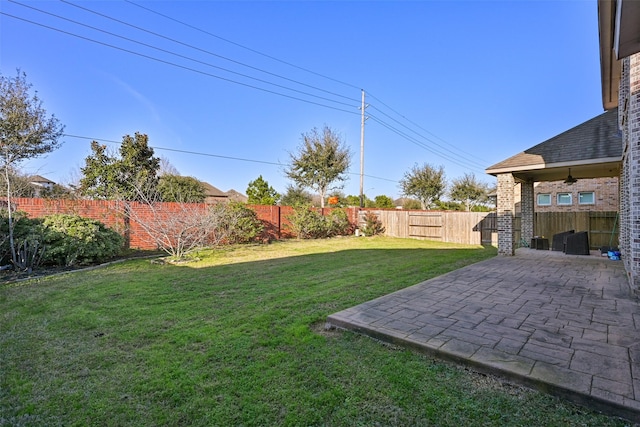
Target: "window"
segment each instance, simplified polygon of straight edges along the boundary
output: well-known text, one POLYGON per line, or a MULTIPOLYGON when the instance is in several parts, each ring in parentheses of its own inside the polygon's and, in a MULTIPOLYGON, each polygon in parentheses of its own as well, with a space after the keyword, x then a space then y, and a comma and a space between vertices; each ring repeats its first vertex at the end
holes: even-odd
POLYGON ((589 192, 579 192, 579 204, 595 204, 595 195, 593 191, 589 192))
POLYGON ((551 204, 551 195, 549 194, 538 194, 537 197, 537 204, 540 206, 550 206, 551 204))
POLYGON ((570 193, 558 193, 557 196, 557 204, 560 205, 571 205, 572 203, 572 194, 570 193))

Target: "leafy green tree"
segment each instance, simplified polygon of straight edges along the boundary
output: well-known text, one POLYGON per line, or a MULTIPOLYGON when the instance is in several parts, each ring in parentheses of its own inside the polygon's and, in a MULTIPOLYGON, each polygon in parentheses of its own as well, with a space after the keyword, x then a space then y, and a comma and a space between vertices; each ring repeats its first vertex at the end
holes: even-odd
POLYGON ((347 180, 347 171, 350 165, 351 154, 348 148, 336 133, 326 125, 320 132, 316 127, 307 133, 302 133, 302 145, 298 147, 297 153, 290 153, 291 164, 285 171, 286 176, 292 180, 300 187, 312 189, 319 194, 321 207, 324 207, 327 190, 342 188, 341 183, 347 180))
POLYGON ((79 191, 81 195, 98 199, 117 199, 133 201, 147 198, 147 194, 156 190, 158 179, 157 175, 160 167, 160 159, 154 156, 154 150, 148 146, 148 136, 137 132, 134 136, 124 135, 119 151, 119 156, 108 152, 105 145, 101 145, 94 140, 91 144, 92 153, 85 160, 85 167, 80 169, 83 175, 80 181, 79 191))
POLYGON ((394 208, 395 206, 393 200, 389 197, 385 195, 379 195, 374 198, 375 207, 380 208, 394 208))
POLYGON ((268 184, 269 183, 260 176, 256 180, 249 182, 246 192, 248 199, 247 203, 255 205, 275 205, 281 197, 276 190, 268 184))
POLYGON ((422 207, 420 201, 419 201, 415 199, 405 198, 402 204, 402 208, 405 210, 420 210, 422 207))
POLYGON ((91 141, 91 153, 85 160, 85 167, 81 169, 82 177, 79 182, 78 189, 79 194, 83 196, 95 199, 112 199, 117 197, 118 191, 118 187, 117 170, 115 166, 117 159, 116 155, 109 153, 106 145, 99 144, 97 141, 91 141))
MULTIPOLYGON (((360 205, 360 197, 357 195, 348 195, 345 199, 345 205, 348 206, 359 207, 360 205)), ((364 207, 375 207, 375 202, 370 199, 365 195, 364 196, 364 207)))
POLYGON ((433 209, 437 210, 452 211, 463 211, 464 209, 464 205, 454 201, 450 201, 436 200, 433 205, 433 209))
POLYGON ((280 201, 280 205, 285 206, 297 206, 302 205, 311 204, 312 200, 312 196, 306 191, 302 188, 298 186, 288 185, 286 191, 282 196, 280 201))
POLYGON ((445 192, 446 188, 444 169, 442 166, 436 168, 426 163, 420 167, 417 163, 406 173, 399 183, 405 196, 412 196, 416 198, 420 201, 422 209, 428 209, 432 207, 434 202, 440 199, 445 192))
POLYGON ((50 152, 59 147, 64 128, 52 114, 49 118, 37 93, 30 95, 31 84, 27 82, 25 73, 18 70, 15 78, 6 77, 0 74, 0 167, 3 173, 6 192, 8 212, 9 238, 13 264, 16 265, 17 258, 13 233, 12 199, 13 193, 12 181, 10 175, 21 162, 50 152))
POLYGON ((156 188, 158 181, 158 173, 160 166, 160 159, 154 156, 154 150, 148 146, 148 137, 147 135, 136 132, 134 137, 127 135, 123 137, 123 141, 120 147, 120 160, 117 165, 119 183, 125 200, 139 200, 141 191, 145 192, 152 191, 156 188))
POLYGON ((467 211, 471 211, 476 206, 487 202, 488 198, 488 185, 477 180, 474 174, 465 173, 462 178, 454 179, 452 183, 452 187, 450 192, 450 196, 452 200, 462 203, 465 207, 467 211))
POLYGON ((166 174, 159 177, 157 189, 161 200, 167 202, 198 203, 204 202, 206 195, 201 182, 195 178, 176 175, 166 174))

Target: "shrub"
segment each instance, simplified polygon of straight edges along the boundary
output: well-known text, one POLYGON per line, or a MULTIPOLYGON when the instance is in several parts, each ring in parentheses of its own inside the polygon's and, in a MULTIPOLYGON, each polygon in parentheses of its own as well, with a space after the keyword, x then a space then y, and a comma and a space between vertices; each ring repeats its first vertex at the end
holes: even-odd
POLYGON ((385 229, 382 224, 380 220, 378 219, 377 215, 370 211, 365 213, 364 218, 365 224, 362 229, 363 233, 367 236, 372 236, 384 233, 385 229))
POLYGON ((44 243, 46 247, 44 258, 45 263, 68 266, 79 264, 85 264, 103 261, 120 253, 123 247, 124 239, 116 232, 108 228, 99 221, 81 217, 77 215, 56 214, 45 217, 42 224, 44 233, 44 243))
POLYGON ((340 209, 334 209, 328 216, 324 216, 319 212, 308 205, 295 207, 293 213, 287 217, 290 223, 289 227, 296 236, 301 239, 324 238, 348 233, 350 226, 346 212, 340 209))
POLYGON ((333 209, 329 215, 324 218, 327 223, 327 236, 330 237, 340 235, 350 234, 349 233, 351 226, 346 211, 339 209, 333 209))
POLYGON ((294 207, 293 213, 286 217, 290 222, 289 227, 294 234, 300 239, 308 239, 324 237, 326 234, 324 217, 309 205, 307 204, 294 207))
MULTIPOLYGON (((40 264, 42 260, 44 235, 41 218, 32 219, 28 218, 24 212, 16 211, 13 216, 14 232, 14 247, 16 248, 17 262, 13 267, 19 270, 30 270, 40 264)), ((0 264, 4 265, 8 265, 12 263, 11 251, 9 237, 8 213, 5 208, 0 211, 0 264)))
POLYGON ((218 233, 222 235, 228 243, 247 243, 256 239, 262 232, 264 228, 263 224, 258 218, 256 212, 240 202, 233 202, 226 204, 219 204, 213 209, 218 211, 221 215, 218 233))

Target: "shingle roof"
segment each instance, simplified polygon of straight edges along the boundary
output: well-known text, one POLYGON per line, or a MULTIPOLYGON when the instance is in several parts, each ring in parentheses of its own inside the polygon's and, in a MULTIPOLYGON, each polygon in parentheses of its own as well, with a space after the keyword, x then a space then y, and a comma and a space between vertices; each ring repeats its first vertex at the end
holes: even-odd
POLYGON ((224 198, 228 197, 228 195, 212 185, 206 182, 202 181, 201 182, 201 183, 204 189, 206 197, 219 197, 224 198))
POLYGON ((234 189, 229 189, 226 193, 230 199, 234 200, 235 201, 245 202, 249 199, 248 198, 247 196, 239 192, 234 189))
POLYGON ((619 131, 617 122, 618 118, 618 109, 614 108, 573 128, 492 166, 485 170, 490 174, 501 173, 526 169, 530 166, 535 168, 544 167, 551 167, 560 164, 580 162, 585 164, 609 161, 616 159, 620 160, 622 155, 622 137, 619 131))
POLYGON ((33 175, 28 178, 29 180, 29 182, 36 183, 50 184, 54 184, 56 183, 52 181, 39 175, 33 175))

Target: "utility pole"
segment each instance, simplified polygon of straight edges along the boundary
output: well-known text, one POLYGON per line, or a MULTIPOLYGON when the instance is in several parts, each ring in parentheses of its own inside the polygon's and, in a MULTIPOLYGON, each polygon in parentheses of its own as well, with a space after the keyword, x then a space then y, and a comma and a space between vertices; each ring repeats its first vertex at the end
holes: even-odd
POLYGON ((360 208, 364 208, 364 139, 365 121, 366 119, 365 114, 365 110, 367 106, 365 104, 365 92, 366 91, 362 90, 361 119, 361 130, 360 153, 360 208))

